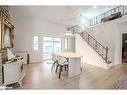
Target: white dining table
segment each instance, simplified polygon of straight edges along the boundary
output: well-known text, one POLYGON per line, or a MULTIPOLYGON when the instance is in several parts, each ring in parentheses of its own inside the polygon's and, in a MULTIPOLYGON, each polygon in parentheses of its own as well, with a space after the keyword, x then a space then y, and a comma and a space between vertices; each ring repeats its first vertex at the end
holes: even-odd
POLYGON ((73 52, 59 52, 61 53, 56 53, 56 55, 61 56, 67 58, 69 63, 68 66, 68 77, 72 77, 80 74, 81 72, 80 67, 81 69, 81 57, 82 57, 79 53, 73 52))

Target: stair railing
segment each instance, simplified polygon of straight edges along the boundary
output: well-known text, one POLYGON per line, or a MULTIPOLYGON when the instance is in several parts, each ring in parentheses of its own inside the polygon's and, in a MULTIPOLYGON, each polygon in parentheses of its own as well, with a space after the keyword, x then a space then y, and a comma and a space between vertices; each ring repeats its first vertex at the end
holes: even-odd
POLYGON ((76 33, 80 34, 80 35, 92 48, 104 59, 107 64, 108 62, 108 47, 105 47, 93 37, 88 33, 84 31, 83 33, 82 30, 80 26, 76 25, 76 26, 69 27, 68 29, 71 31, 72 31, 73 34, 77 34, 76 33))
POLYGON ((103 23, 102 20, 102 19, 107 17, 113 14, 117 13, 121 13, 122 16, 127 14, 127 6, 118 6, 110 10, 99 15, 95 17, 90 19, 90 26, 93 26, 97 24, 103 23))

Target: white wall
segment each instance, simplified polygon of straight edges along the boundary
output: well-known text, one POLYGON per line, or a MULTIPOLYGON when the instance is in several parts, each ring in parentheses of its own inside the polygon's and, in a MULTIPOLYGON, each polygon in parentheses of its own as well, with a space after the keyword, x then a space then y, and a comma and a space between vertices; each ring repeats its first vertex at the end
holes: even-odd
POLYGON ((122 53, 121 55, 122 51, 121 46, 122 41, 121 34, 124 30, 124 33, 126 29, 124 27, 123 29, 123 25, 125 27, 127 24, 127 23, 125 25, 125 22, 127 22, 127 16, 126 15, 121 18, 111 21, 107 22, 103 24, 94 26, 87 29, 85 30, 91 35, 103 45, 106 47, 109 47, 109 54, 108 52, 109 56, 108 54, 110 60, 115 64, 113 65, 121 64, 122 62, 122 53))
MULTIPOLYGON (((65 36, 64 37, 64 33, 66 30, 66 26, 64 25, 57 24, 45 21, 41 21, 37 19, 27 18, 19 16, 15 14, 11 14, 11 20, 15 27, 15 33, 14 31, 15 36, 14 41, 14 50, 17 51, 27 51, 30 55, 30 63, 37 62, 38 62, 42 61, 43 57, 42 58, 42 54, 43 48, 42 50, 43 44, 43 36, 49 36, 60 37, 64 38, 65 36), (38 51, 33 51, 32 46, 33 42, 32 44, 32 36, 34 35, 39 35, 39 51, 37 52, 38 51)), ((62 44, 62 50, 64 46, 62 44)), ((70 47, 69 47, 70 49, 72 48, 70 47)))
POLYGON ((125 22, 121 22, 117 24, 118 26, 118 28, 119 32, 117 34, 115 42, 116 40, 116 43, 115 46, 116 44, 115 49, 115 63, 118 64, 122 63, 122 35, 123 33, 127 33, 127 20, 123 21, 125 22))
POLYGON ((82 17, 79 15, 73 17, 72 18, 67 20, 67 21, 64 22, 69 25, 74 25, 72 26, 77 25, 81 25, 82 21, 82 17))
POLYGON ((68 51, 75 52, 75 37, 73 36, 69 36, 68 39, 68 51))
MULTIPOLYGON (((43 47, 42 38, 44 36, 48 36, 63 37, 64 33, 66 30, 66 25, 58 24, 45 21, 40 21, 39 19, 35 19, 31 18, 23 17, 17 14, 11 13, 11 20, 15 27, 15 33, 14 46, 15 44, 14 50, 19 51, 28 51, 28 52, 30 55, 30 62, 37 62, 42 61, 42 50, 43 52, 42 45, 43 47), (37 52, 33 51, 32 48, 32 36, 35 35, 39 35, 39 51, 37 52)), ((96 38, 102 45, 110 47, 109 48, 109 58, 112 62, 116 64, 120 64, 121 62, 121 34, 122 32, 126 32, 126 27, 125 23, 127 20, 127 16, 122 16, 124 17, 120 18, 119 19, 104 23, 105 24, 95 26, 88 29, 86 31, 96 38), (122 26, 125 25, 125 26, 124 27, 122 26)), ((68 41, 70 42, 69 49, 73 51, 74 49, 74 38, 73 37, 69 39, 73 41, 68 41)), ((77 20, 72 20, 73 23, 79 23, 79 19, 75 19, 77 20)), ((62 47, 63 49, 63 44, 62 47)))
POLYGON ((117 32, 117 28, 116 30, 117 26, 113 23, 108 24, 110 23, 105 23, 105 24, 94 26, 96 27, 92 27, 86 30, 90 35, 91 35, 104 46, 109 48, 109 52, 111 53, 108 53, 109 59, 109 60, 114 61, 114 55, 115 49, 114 51, 115 45, 115 39, 114 41, 115 37, 115 32, 117 32))
POLYGON ((92 47, 89 46, 84 40, 85 39, 81 39, 83 38, 78 34, 76 34, 75 37, 75 43, 76 41, 75 46, 75 51, 82 55, 82 62, 85 63, 91 64, 97 66, 104 68, 106 68, 107 70, 108 66, 105 62, 92 48, 92 47))

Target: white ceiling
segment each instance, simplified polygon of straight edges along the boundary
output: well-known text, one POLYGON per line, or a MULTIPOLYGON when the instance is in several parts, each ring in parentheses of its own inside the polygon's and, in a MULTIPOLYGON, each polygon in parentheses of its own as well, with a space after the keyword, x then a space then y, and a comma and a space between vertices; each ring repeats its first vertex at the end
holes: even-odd
POLYGON ((94 17, 105 12, 110 10, 118 6, 94 6, 94 7, 87 10, 88 11, 82 12, 82 14, 83 16, 89 19, 94 17))
POLYGON ((25 17, 45 20, 57 23, 66 24, 66 21, 67 23, 70 19, 78 17, 82 14, 84 16, 88 18, 90 18, 99 14, 105 11, 105 8, 108 6, 98 6, 95 8, 92 6, 12 6, 11 5, 10 10, 13 15, 16 15, 25 17))

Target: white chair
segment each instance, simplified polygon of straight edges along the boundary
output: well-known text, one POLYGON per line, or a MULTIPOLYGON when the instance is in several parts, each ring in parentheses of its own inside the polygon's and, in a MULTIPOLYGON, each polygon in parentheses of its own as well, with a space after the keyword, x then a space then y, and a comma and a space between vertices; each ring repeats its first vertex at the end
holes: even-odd
POLYGON ((66 58, 64 57, 59 56, 57 60, 58 60, 58 64, 56 69, 56 73, 58 68, 59 68, 59 78, 60 80, 62 69, 63 71, 63 67, 65 67, 65 72, 67 68, 67 73, 68 71, 68 62, 66 58))
POLYGON ((52 59, 53 63, 51 69, 52 72, 53 68, 55 68, 55 64, 56 66, 58 61, 57 59, 57 55, 56 54, 52 54, 52 59))

